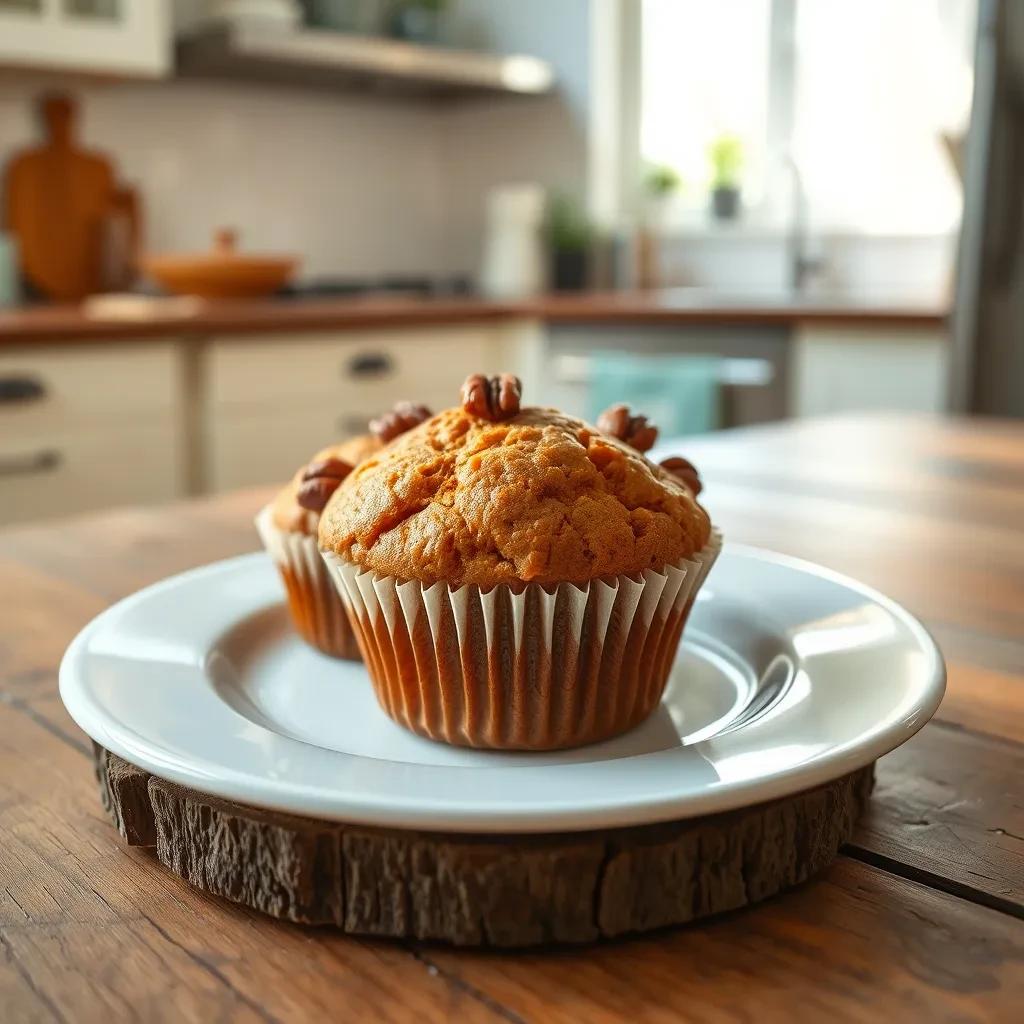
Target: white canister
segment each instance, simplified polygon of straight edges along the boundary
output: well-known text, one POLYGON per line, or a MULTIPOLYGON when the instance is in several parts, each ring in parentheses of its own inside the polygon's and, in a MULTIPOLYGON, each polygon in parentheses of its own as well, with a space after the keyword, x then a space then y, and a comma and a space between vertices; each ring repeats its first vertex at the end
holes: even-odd
POLYGON ((484 249, 480 280, 481 289, 485 294, 497 298, 520 298, 536 294, 542 290, 545 282, 545 265, 542 237, 546 193, 542 186, 535 184, 502 185, 490 191, 487 198, 484 249))

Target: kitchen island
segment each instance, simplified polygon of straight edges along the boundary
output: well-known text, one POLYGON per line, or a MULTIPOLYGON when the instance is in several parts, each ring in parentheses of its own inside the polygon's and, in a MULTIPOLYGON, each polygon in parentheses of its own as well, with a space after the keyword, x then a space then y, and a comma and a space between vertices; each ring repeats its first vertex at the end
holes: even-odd
POLYGON ((695 925, 608 945, 501 955, 450 949, 410 937, 398 943, 285 924, 192 889, 145 850, 124 845, 102 811, 91 772, 91 749, 57 698, 55 669, 71 636, 110 603, 172 572, 257 548, 251 518, 268 493, 252 490, 160 508, 132 509, 0 532, 0 748, 6 799, 0 803, 0 1002, 10 1020, 82 1020, 136 1014, 151 1020, 296 1020, 338 1015, 359 1020, 476 1021, 799 1020, 1012 1019, 1024 995, 1024 845, 1019 783, 1024 767, 1024 543, 1019 527, 1024 500, 1024 429, 1017 423, 910 417, 860 417, 761 427, 701 439, 685 446, 706 479, 705 501, 730 542, 758 543, 853 574, 903 602, 929 626, 948 658, 950 686, 935 719, 907 744, 879 761, 876 793, 853 841, 825 874, 760 906, 695 925), (948 558, 970 537, 971 561, 951 574, 948 558))
POLYGON ((777 295, 729 296, 693 288, 657 292, 556 295, 512 303, 472 298, 371 297, 326 300, 280 299, 207 303, 189 299, 119 301, 105 298, 77 307, 39 307, 0 313, 0 523, 120 504, 158 501, 286 479, 302 459, 328 441, 364 431, 367 420, 402 397, 440 409, 454 402, 459 383, 467 372, 518 372, 530 401, 587 415, 590 363, 597 354, 627 351, 638 358, 714 357, 724 411, 721 425, 741 425, 799 415, 871 408, 935 411, 943 407, 946 374, 945 309, 940 303, 777 295))

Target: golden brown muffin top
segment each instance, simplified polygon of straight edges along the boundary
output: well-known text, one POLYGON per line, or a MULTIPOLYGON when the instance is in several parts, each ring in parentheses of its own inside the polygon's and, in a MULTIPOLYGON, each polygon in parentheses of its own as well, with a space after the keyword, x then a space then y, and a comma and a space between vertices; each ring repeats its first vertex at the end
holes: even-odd
POLYGON ((527 408, 496 422, 455 407, 434 416, 358 466, 335 491, 320 517, 319 546, 375 573, 430 583, 474 584, 486 590, 502 583, 532 582, 554 584, 661 568, 691 555, 705 545, 710 535, 710 520, 683 482, 626 444, 577 419, 551 409, 527 408))
POLYGON ((309 466, 335 458, 353 467, 383 447, 382 442, 373 434, 364 434, 322 449, 315 454, 310 461, 297 471, 290 482, 276 496, 272 503, 272 519, 275 526, 284 531, 315 535, 320 517, 318 513, 299 505, 298 496, 309 466))

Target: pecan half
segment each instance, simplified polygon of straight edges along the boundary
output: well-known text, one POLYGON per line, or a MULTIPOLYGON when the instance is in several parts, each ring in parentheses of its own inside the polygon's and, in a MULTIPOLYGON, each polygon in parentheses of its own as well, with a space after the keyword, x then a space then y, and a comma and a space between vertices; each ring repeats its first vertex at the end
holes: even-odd
POLYGON ((522 387, 520 379, 508 373, 489 377, 481 374, 475 374, 467 377, 462 386, 460 394, 463 409, 468 413, 492 421, 497 421, 514 416, 519 412, 522 387))
POLYGON ((424 405, 400 400, 391 411, 370 421, 369 430, 383 443, 387 443, 409 430, 430 418, 432 414, 429 408, 424 405))
POLYGON ((303 472, 296 500, 301 507, 318 514, 322 512, 328 500, 340 484, 353 469, 352 465, 341 459, 331 457, 310 462, 303 472))
POLYGON ((615 437, 641 452, 645 452, 654 446, 658 435, 658 428, 649 422, 645 415, 631 415, 629 406, 625 404, 618 404, 610 407, 599 415, 596 426, 602 431, 615 437))
POLYGON ((703 487, 697 470, 690 461, 680 456, 675 456, 664 459, 660 463, 661 467, 674 475, 696 496, 701 493, 703 487))

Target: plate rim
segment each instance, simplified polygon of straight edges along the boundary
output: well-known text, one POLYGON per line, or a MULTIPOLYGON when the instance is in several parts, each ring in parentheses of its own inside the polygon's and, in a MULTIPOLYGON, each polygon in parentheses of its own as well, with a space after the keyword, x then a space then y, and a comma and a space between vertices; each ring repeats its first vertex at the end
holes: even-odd
MULTIPOLYGON (((371 799, 349 799, 345 814, 307 799, 301 809, 273 779, 261 778, 265 790, 256 799, 230 773, 212 780, 203 772, 204 785, 197 780, 198 767, 191 773, 140 755, 95 717, 102 717, 74 677, 91 635, 117 614, 185 581, 271 560, 265 552, 257 551, 211 562, 164 577, 120 599, 94 617, 74 637, 62 657, 58 674, 60 697, 73 721, 97 744, 155 776, 220 799, 319 820, 397 829, 482 834, 566 833, 613 829, 702 817, 762 804, 825 784, 869 764, 907 741, 930 720, 941 703, 946 687, 946 664, 937 642, 921 621, 895 599, 852 577, 810 561, 756 546, 727 541, 722 553, 746 557, 810 574, 852 591, 882 607, 907 628, 927 660, 912 716, 890 723, 871 738, 832 753, 817 762, 793 764, 759 779, 744 779, 706 788, 701 794, 670 797, 653 796, 623 804, 579 805, 570 816, 558 812, 558 827, 537 820, 556 813, 504 806, 498 815, 484 804, 466 803, 460 808, 443 813, 394 807, 371 799)), ((511 769, 501 766, 457 770, 502 771, 511 769)), ((341 757, 360 756, 334 752, 341 757)))

